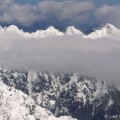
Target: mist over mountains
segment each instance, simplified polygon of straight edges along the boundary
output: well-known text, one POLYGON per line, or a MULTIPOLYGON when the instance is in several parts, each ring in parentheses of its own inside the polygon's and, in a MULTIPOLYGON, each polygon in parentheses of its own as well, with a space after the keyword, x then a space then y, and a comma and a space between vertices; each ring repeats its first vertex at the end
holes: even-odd
POLYGON ((120 29, 108 23, 103 26, 96 29, 92 32, 90 34, 86 34, 77 29, 73 26, 68 26, 64 32, 57 29, 53 26, 48 27, 46 30, 38 30, 35 32, 25 32, 21 29, 14 25, 11 25, 7 27, 0 27, 0 93, 0 117, 3 120, 47 120, 102 120, 109 120, 109 115, 113 116, 120 114, 120 84, 119 80, 120 70, 120 39, 119 41, 120 33, 120 29))
POLYGON ((17 69, 27 69, 47 71, 63 71, 78 72, 82 74, 86 74, 88 75, 95 76, 101 79, 119 82, 119 73, 120 69, 119 64, 118 65, 120 59, 119 54, 120 52, 119 29, 110 24, 106 24, 106 25, 93 32, 88 35, 86 35, 72 26, 67 28, 65 33, 62 32, 56 29, 52 26, 45 30, 37 30, 36 32, 30 33, 24 32, 13 25, 9 27, 3 28, 1 26, 0 35, 0 43, 1 41, 0 48, 1 48, 0 57, 1 57, 0 62, 1 66, 6 67, 17 69))

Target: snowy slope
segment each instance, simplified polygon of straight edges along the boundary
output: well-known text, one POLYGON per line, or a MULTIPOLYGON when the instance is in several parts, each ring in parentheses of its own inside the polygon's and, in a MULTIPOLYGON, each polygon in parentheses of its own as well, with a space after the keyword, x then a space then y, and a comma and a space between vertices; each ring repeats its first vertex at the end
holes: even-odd
POLYGON ((62 117, 62 116, 59 118, 55 118, 52 114, 52 113, 48 111, 48 110, 37 105, 36 104, 34 100, 27 95, 20 91, 13 88, 14 87, 9 87, 2 83, 2 81, 0 81, 0 120, 76 120, 69 117, 65 117, 67 116, 62 117))
POLYGON ((65 34, 56 29, 52 26, 51 26, 49 27, 45 30, 38 30, 35 32, 31 33, 32 36, 37 37, 42 37, 55 36, 61 36, 65 34))
MULTIPOLYGON (((56 120, 56 118, 51 114, 54 114, 54 116, 70 116, 78 119, 79 120, 90 120, 87 118, 89 118, 96 115, 97 114, 99 115, 103 109, 103 103, 105 112, 103 113, 107 112, 106 108, 111 107, 115 102, 117 104, 114 99, 114 96, 113 91, 117 96, 119 102, 120 98, 119 95, 107 82, 103 81, 99 81, 95 78, 88 77, 77 73, 53 73, 47 72, 23 71, 9 70, 1 69, 0 72, 0 77, 1 81, 0 85, 2 84, 0 87, 3 94, 1 94, 5 96, 1 97, 1 104, 3 104, 1 111, 8 109, 7 111, 11 110, 12 112, 16 107, 18 111, 19 112, 21 108, 21 112, 19 116, 19 117, 23 116, 23 120, 24 117, 29 117, 41 116, 42 120, 52 120, 49 118, 53 117, 56 120), (29 108, 34 105, 37 110, 36 112, 34 108, 31 110, 35 112, 31 116, 29 108), (110 102, 110 101, 112 97, 113 102, 110 107, 110 102), (48 110, 52 112, 52 113, 47 114, 48 110), (87 116, 83 116, 83 113, 89 115, 87 116), (6 109, 6 107, 4 104, 9 104, 6 109), (49 109, 47 110, 40 107, 42 107, 49 109), (28 107, 26 109, 26 106, 30 106, 28 107), (26 111, 23 113, 24 109, 26 111), (39 113, 43 113, 43 115, 41 114, 39 113), (45 118, 42 116, 46 116, 45 118), (4 90, 3 87, 1 87, 4 86, 4 90), (43 111, 45 112, 40 112, 43 111)), ((6 112, 6 110, 4 115, 10 116, 13 114, 10 112, 6 112)), ((70 120, 72 118, 66 117, 64 117, 65 120, 69 119, 70 120)), ((60 120, 64 118, 59 118, 60 120)), ((2 115, 0 116, 3 116, 3 112, 2 115)))
POLYGON ((108 23, 109 24, 107 24, 98 30, 96 30, 88 35, 86 36, 85 37, 85 38, 89 38, 96 39, 100 37, 101 37, 113 34, 118 34, 116 33, 120 34, 120 30, 114 26, 108 23))
POLYGON ((19 34, 20 35, 24 35, 24 34, 23 30, 20 30, 17 26, 13 25, 11 25, 8 27, 2 28, 2 32, 13 33, 19 34))
POLYGON ((3 30, 2 26, 0 26, 0 32, 3 32, 4 28, 3 30))
POLYGON ((18 27, 14 25, 10 25, 9 27, 5 27, 5 28, 0 27, 0 31, 6 33, 6 32, 9 33, 7 32, 11 33, 9 32, 14 33, 21 35, 25 37, 39 37, 37 38, 47 37, 50 36, 48 37, 53 36, 61 36, 65 34, 56 29, 52 26, 49 27, 45 30, 38 30, 35 32, 30 33, 26 32, 24 32, 24 31, 19 29, 18 27))
POLYGON ((107 24, 97 30, 96 30, 88 35, 86 35, 79 30, 77 29, 73 26, 71 26, 67 27, 65 33, 62 32, 58 30, 52 26, 49 27, 45 30, 38 30, 35 32, 29 33, 19 29, 18 27, 14 25, 10 25, 9 27, 5 27, 5 28, 0 27, 0 31, 3 32, 11 32, 16 33, 25 37, 41 38, 53 36, 57 36, 70 35, 79 35, 84 37, 85 38, 97 39, 97 38, 105 36, 112 35, 110 34, 116 35, 120 34, 120 30, 114 26, 108 23, 107 24))
POLYGON ((19 29, 18 27, 14 25, 10 25, 9 27, 5 27, 5 28, 0 27, 0 31, 3 32, 11 32, 12 34, 12 32, 23 36, 26 37, 36 37, 34 38, 38 37, 36 38, 41 38, 53 36, 57 36, 70 35, 77 35, 75 34, 81 35, 85 35, 83 33, 74 27, 72 26, 67 27, 66 31, 65 32, 65 33, 62 32, 58 30, 52 26, 49 27, 45 30, 38 30, 35 32, 30 33, 26 32, 24 32, 24 31, 19 29))
POLYGON ((5 28, 0 27, 0 31, 6 33, 6 32, 9 33, 7 32, 11 33, 15 33, 21 35, 25 37, 38 37, 39 38, 51 36, 61 36, 65 34, 56 29, 52 26, 49 27, 45 30, 38 30, 35 32, 30 33, 26 32, 24 32, 24 31, 19 29, 18 27, 14 25, 10 25, 9 27, 5 27, 5 28))
POLYGON ((83 33, 79 30, 74 27, 75 26, 70 26, 66 28, 65 34, 70 35, 78 34, 83 35, 83 33))

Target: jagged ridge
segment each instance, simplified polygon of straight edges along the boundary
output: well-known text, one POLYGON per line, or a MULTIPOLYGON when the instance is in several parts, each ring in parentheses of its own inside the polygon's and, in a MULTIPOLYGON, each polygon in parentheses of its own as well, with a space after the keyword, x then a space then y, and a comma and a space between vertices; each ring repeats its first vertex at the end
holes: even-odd
POLYGON ((117 34, 118 33, 119 35, 120 31, 120 30, 111 24, 109 23, 107 23, 107 24, 97 30, 96 30, 88 35, 84 37, 89 38, 96 39, 100 37, 106 36, 112 34, 117 34))
POLYGON ((53 36, 57 36, 70 35, 76 34, 83 35, 83 33, 74 27, 73 26, 69 26, 66 30, 65 33, 62 32, 58 30, 52 26, 49 27, 45 30, 38 30, 35 32, 30 33, 26 32, 22 31, 24 30, 19 30, 19 28, 18 27, 14 25, 10 25, 9 27, 5 27, 5 28, 0 27, 0 31, 3 32, 13 32, 21 35, 27 37, 39 37, 37 38, 41 37, 40 38, 53 36))
POLYGON ((3 82, 5 84, 14 88, 22 91, 35 101, 36 105, 41 106, 48 109, 49 110, 56 116, 68 115, 76 118, 79 120, 89 120, 91 117, 91 120, 99 120, 101 116, 103 120, 105 120, 104 115, 110 112, 111 112, 111 108, 115 112, 116 109, 119 114, 119 108, 120 94, 118 90, 110 85, 109 86, 106 82, 102 81, 101 82, 94 78, 89 77, 78 74, 72 73, 60 73, 40 72, 33 72, 31 71, 27 72, 23 72, 11 70, 7 70, 1 69, 0 72, 0 78, 3 82), (113 101, 112 104, 111 103, 110 105, 111 101, 113 101), (113 106, 118 106, 114 108, 113 106))
POLYGON ((37 105, 36 104, 34 100, 30 97, 22 92, 17 90, 12 87, 9 87, 2 83, 2 81, 0 81, 0 119, 3 120, 9 120, 7 119, 12 120, 52 120, 50 119, 55 120, 76 120, 66 116, 62 117, 62 116, 59 118, 55 118, 51 112, 46 109, 41 107, 37 105))
POLYGON ((53 36, 57 36, 70 35, 79 35, 85 38, 97 39, 98 38, 103 36, 107 36, 107 35, 120 33, 120 30, 111 24, 109 23, 107 23, 107 24, 97 30, 96 30, 88 35, 86 35, 79 30, 74 27, 75 26, 71 26, 67 27, 65 33, 62 32, 58 30, 52 26, 49 27, 45 30, 38 30, 35 32, 29 33, 19 29, 17 26, 13 25, 11 25, 8 27, 2 28, 0 25, 0 31, 3 32, 13 32, 21 35, 27 37, 32 37, 41 38, 53 36))

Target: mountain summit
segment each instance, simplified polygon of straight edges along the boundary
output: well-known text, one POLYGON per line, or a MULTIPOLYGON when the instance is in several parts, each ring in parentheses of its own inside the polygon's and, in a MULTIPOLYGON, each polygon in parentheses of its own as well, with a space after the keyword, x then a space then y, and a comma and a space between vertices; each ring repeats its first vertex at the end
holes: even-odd
POLYGON ((90 38, 95 39, 100 37, 105 36, 112 34, 116 34, 116 33, 120 32, 120 30, 113 25, 109 23, 107 23, 107 24, 100 28, 98 29, 100 30, 95 30, 95 31, 86 36, 86 38, 90 38))
POLYGON ((61 32, 52 26, 51 26, 49 27, 45 30, 37 30, 37 31, 32 33, 32 36, 37 37, 42 37, 55 36, 61 36, 65 34, 61 32))
POLYGON ((65 34, 69 35, 78 34, 82 34, 80 35, 84 34, 79 30, 74 27, 75 26, 70 26, 68 27, 67 28, 65 34))

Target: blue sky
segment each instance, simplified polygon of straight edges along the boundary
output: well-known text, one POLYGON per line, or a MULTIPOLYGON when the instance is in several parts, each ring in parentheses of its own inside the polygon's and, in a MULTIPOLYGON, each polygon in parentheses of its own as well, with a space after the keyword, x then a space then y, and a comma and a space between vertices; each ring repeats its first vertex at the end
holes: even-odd
POLYGON ((108 23, 110 23, 118 27, 120 27, 120 0, 0 0, 0 24, 3 25, 7 25, 14 24, 23 28, 27 30, 33 31, 40 28, 42 29, 48 27, 52 25, 59 28, 60 29, 66 28, 68 26, 72 25, 76 27, 87 31, 88 29, 92 29, 95 27, 108 23))

